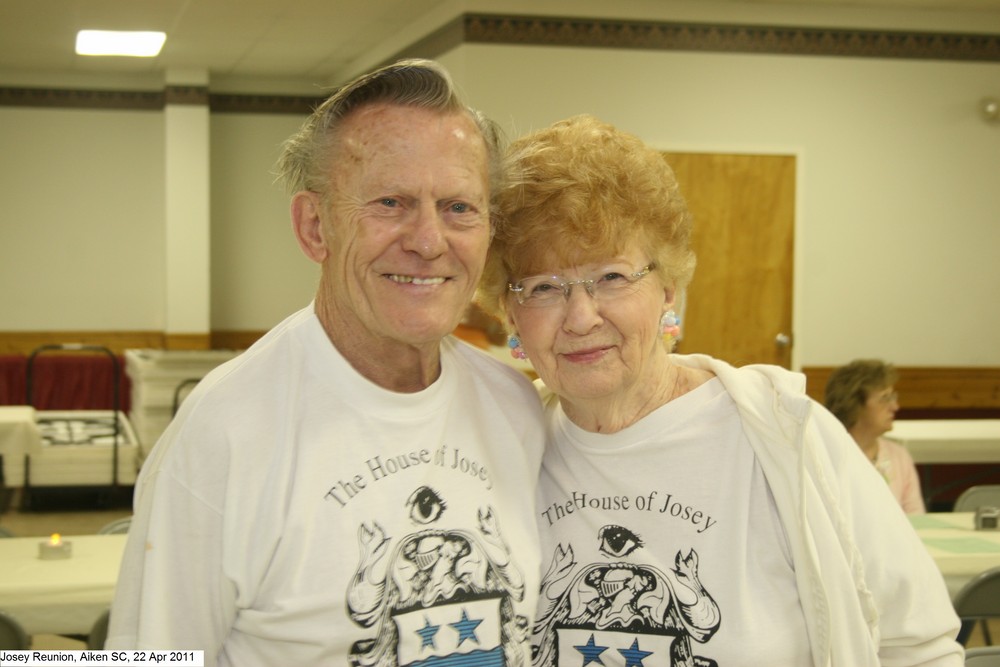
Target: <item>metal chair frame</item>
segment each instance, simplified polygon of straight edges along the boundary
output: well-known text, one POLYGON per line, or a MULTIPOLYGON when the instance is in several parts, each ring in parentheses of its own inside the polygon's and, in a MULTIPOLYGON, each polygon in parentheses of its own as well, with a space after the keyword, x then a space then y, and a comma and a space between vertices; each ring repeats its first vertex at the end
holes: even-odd
POLYGON ((9 650, 26 650, 30 649, 31 641, 21 624, 12 616, 0 610, 0 649, 9 650))
POLYGON ((966 650, 965 663, 966 667, 1000 667, 1000 646, 988 646, 971 648, 966 650))
POLYGON ((993 485, 981 485, 971 486, 961 493, 955 502, 953 507, 953 511, 958 512, 973 512, 981 506, 991 506, 1000 507, 1000 484, 993 485))
POLYGON ((953 599, 953 605, 958 616, 964 620, 980 620, 985 640, 987 645, 993 645, 986 619, 993 618, 1000 618, 1000 566, 985 571, 976 576, 966 583, 953 599))

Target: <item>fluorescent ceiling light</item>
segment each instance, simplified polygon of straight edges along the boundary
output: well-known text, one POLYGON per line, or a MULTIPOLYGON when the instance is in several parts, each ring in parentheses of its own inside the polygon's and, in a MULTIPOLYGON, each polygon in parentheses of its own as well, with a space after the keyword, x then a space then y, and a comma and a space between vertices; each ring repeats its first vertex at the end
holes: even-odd
POLYGON ((80 55, 103 56, 117 56, 154 57, 158 55, 166 39, 166 34, 162 32, 142 31, 116 31, 82 30, 77 33, 76 48, 76 53, 80 55))

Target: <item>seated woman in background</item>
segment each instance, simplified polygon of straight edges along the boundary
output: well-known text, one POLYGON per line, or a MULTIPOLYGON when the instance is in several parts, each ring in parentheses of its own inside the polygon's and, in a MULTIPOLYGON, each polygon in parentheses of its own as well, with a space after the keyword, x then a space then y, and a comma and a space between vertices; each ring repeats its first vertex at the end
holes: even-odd
POLYGON ((843 424, 866 456, 888 483, 890 490, 907 514, 921 514, 926 512, 919 477, 912 456, 900 443, 880 437, 892 429, 894 417, 899 408, 895 386, 898 374, 893 366, 879 360, 855 360, 833 372, 828 380, 824 401, 826 406, 843 424))
POLYGON ((690 665, 815 665, 863 667, 879 665, 963 665, 962 648, 954 641, 959 625, 939 571, 879 477, 835 418, 806 394, 804 377, 775 366, 735 367, 707 356, 670 354, 677 323, 671 308, 692 277, 695 260, 690 244, 691 220, 673 173, 660 153, 635 138, 589 116, 578 116, 521 138, 510 147, 514 185, 499 194, 499 219, 479 294, 480 304, 508 326, 514 356, 527 355, 546 387, 547 446, 539 486, 539 528, 543 554, 551 555, 532 635, 535 666, 576 665, 624 659, 625 664, 690 665))

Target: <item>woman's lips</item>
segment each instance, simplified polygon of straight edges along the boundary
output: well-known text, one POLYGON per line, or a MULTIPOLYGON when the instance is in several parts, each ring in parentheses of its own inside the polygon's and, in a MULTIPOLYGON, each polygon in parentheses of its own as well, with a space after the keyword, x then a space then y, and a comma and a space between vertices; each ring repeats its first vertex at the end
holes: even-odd
POLYGON ((607 347, 594 347, 585 349, 562 353, 562 356, 568 360, 575 363, 585 363, 598 360, 603 357, 609 348, 607 347))

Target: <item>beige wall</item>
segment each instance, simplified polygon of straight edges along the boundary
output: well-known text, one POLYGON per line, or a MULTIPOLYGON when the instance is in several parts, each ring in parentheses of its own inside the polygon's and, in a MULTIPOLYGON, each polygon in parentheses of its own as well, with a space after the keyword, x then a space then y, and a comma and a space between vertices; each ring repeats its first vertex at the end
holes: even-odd
MULTIPOLYGON (((795 153, 799 161, 795 337, 795 366, 832 365, 861 355, 884 356, 901 365, 1000 365, 1000 310, 993 305, 1000 290, 1000 125, 987 125, 976 117, 976 102, 985 95, 1000 96, 1000 64, 475 45, 463 45, 441 57, 474 102, 516 134, 576 113, 590 112, 634 132, 656 147, 670 150, 795 153)), ((162 331, 164 324, 164 133, 162 112, 73 110, 0 107, 0 331, 124 329, 162 331)), ((222 330, 265 329, 310 300, 318 271, 297 249, 288 223, 287 198, 270 173, 282 140, 300 124, 300 116, 214 113, 211 118, 211 327, 222 330)))
POLYGON ((836 365, 857 356, 881 356, 906 365, 1000 365, 1000 309, 991 306, 1000 288, 1000 125, 984 123, 977 114, 977 102, 987 94, 1000 96, 1000 64, 982 64, 813 57, 737 55, 559 48, 465 45, 448 56, 452 69, 464 73, 463 85, 473 100, 515 135, 576 113, 589 112, 635 133, 659 149, 684 151, 790 153, 799 157, 794 365, 836 365))
POLYGON ((313 296, 318 278, 318 266, 301 254, 292 232, 288 209, 288 197, 272 171, 283 141, 299 127, 304 117, 284 115, 241 114, 213 114, 211 126, 212 233, 211 240, 211 322, 213 330, 263 330, 271 327, 293 311, 306 305, 313 296))
POLYGON ((0 330, 53 330, 162 329, 164 304, 164 130, 162 113, 143 111, 102 111, 0 107, 0 330))

